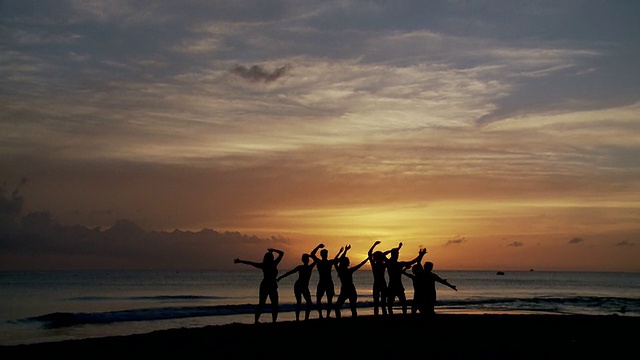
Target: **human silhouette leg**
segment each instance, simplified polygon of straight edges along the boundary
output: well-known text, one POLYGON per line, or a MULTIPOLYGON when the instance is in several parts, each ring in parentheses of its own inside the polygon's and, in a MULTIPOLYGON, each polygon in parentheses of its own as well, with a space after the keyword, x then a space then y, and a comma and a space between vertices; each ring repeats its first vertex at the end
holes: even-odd
POLYGON ((327 294, 327 312, 326 317, 329 318, 330 318, 331 308, 332 310, 333 304, 333 295, 331 295, 327 294))
POLYGON ((406 315, 407 313, 407 300, 405 295, 404 292, 400 292, 402 293, 398 293, 398 298, 399 302, 401 305, 403 315, 406 315))
POLYGON ((261 289, 260 291, 258 304, 256 307, 255 314, 254 323, 259 323, 259 319, 265 306, 268 295, 267 292, 261 289))
POLYGON ((312 301, 310 293, 308 291, 303 293, 306 305, 305 310, 305 320, 307 320, 309 319, 312 307, 312 301))
POLYGON ((392 315, 393 313, 393 308, 395 299, 395 295, 394 293, 390 291, 388 294, 387 303, 387 310, 389 315, 392 315))
POLYGON ((382 296, 380 290, 376 288, 374 288, 373 293, 373 299, 374 315, 379 315, 380 311, 381 299, 380 297, 382 296))
POLYGON ((341 312, 339 308, 336 308, 339 306, 339 303, 337 302, 333 305, 336 307, 334 310, 335 316, 336 319, 340 319, 341 317, 341 312))
POLYGON ((296 302, 295 309, 295 313, 296 321, 299 321, 300 319, 300 314, 302 306, 301 301, 302 303, 302 294, 298 292, 295 293, 296 302))
POLYGON ((387 297, 388 297, 386 288, 380 291, 380 308, 382 312, 383 315, 387 315, 388 311, 387 306, 387 297))
POLYGON ((274 324, 277 320, 279 309, 279 296, 276 290, 271 295, 270 297, 272 309, 272 321, 274 324))
POLYGON ((318 292, 316 295, 316 301, 319 318, 321 319, 323 318, 323 314, 322 312, 323 308, 322 304, 323 292, 318 292))
POLYGON ((349 300, 352 317, 357 317, 357 295, 353 294, 352 293, 349 300))

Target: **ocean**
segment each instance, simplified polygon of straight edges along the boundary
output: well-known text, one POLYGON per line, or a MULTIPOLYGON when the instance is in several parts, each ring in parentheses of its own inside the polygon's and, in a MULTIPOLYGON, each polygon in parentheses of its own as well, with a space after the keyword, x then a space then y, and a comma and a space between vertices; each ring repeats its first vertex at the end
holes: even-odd
MULTIPOLYGON (((235 323, 253 323, 259 285, 262 275, 260 270, 251 268, 247 270, 217 271, 0 271, 0 346, 143 333, 164 329, 197 327, 235 323)), ((640 316, 640 273, 590 272, 505 271, 503 275, 493 271, 444 271, 433 271, 458 287, 458 292, 438 283, 436 313, 588 314, 595 315, 640 316)), ((372 298, 372 274, 368 268, 362 268, 353 275, 358 294, 358 315, 373 315, 372 298)), ((296 273, 279 281, 280 309, 278 321, 294 321, 295 298, 293 292, 296 273)), ((411 279, 403 278, 407 299, 414 296, 411 279)), ((317 274, 315 269, 311 279, 310 288, 314 302, 317 274)), ((261 323, 272 321, 268 307, 260 318, 261 323)), ((351 316, 348 300, 341 310, 342 317, 351 316)), ((334 270, 336 293, 340 288, 340 283, 334 270)), ((318 318, 315 305, 310 318, 318 318)), ((397 301, 394 313, 401 312, 397 301)), ((281 274, 290 269, 279 269, 281 274)))

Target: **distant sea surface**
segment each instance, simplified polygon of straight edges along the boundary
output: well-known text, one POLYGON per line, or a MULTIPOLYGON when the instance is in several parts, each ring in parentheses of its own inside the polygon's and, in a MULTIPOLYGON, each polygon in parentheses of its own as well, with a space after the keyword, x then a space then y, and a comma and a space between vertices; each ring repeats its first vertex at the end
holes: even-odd
MULTIPOLYGON (((164 329, 197 327, 235 323, 253 323, 259 285, 262 275, 259 269, 221 271, 0 271, 0 346, 143 333, 164 329)), ((596 272, 578 272, 506 271, 503 276, 494 271, 433 271, 458 287, 458 292, 438 283, 436 313, 588 314, 593 315, 640 316, 640 273, 596 272)), ((372 315, 372 275, 369 269, 362 268, 353 275, 358 293, 358 315, 372 315)), ((294 274, 279 281, 280 309, 279 321, 295 321, 293 286, 298 274, 294 274)), ((411 279, 403 278, 407 299, 414 297, 411 279)), ((314 270, 310 288, 314 302, 318 274, 314 270)), ((268 307, 260 318, 261 323, 272 321, 268 307)), ((341 310, 342 317, 351 317, 348 300, 341 310)), ((336 293, 340 288, 339 278, 334 274, 336 293)), ((318 318, 315 305, 310 318, 318 318)), ((393 313, 402 312, 397 303, 393 313)), ((290 269, 279 269, 281 274, 290 269)))

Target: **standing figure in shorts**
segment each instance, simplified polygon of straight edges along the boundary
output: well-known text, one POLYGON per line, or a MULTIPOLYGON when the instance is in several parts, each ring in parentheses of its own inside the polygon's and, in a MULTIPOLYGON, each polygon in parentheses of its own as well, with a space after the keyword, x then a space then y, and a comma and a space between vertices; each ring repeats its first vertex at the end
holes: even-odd
POLYGON ((335 312, 336 318, 340 318, 341 314, 340 310, 345 301, 349 300, 352 318, 357 316, 357 291, 353 279, 353 273, 363 266, 369 260, 369 256, 353 267, 349 267, 350 261, 346 255, 351 246, 347 244, 344 251, 340 257, 338 262, 335 266, 339 277, 341 281, 341 289, 335 304, 335 312))
POLYGON ((268 297, 270 299, 272 310, 272 322, 276 322, 278 316, 279 306, 279 299, 277 277, 278 271, 277 267, 281 260, 285 252, 277 249, 269 248, 264 255, 262 262, 256 262, 235 258, 234 263, 240 263, 253 266, 262 270, 263 274, 263 278, 260 284, 259 291, 259 301, 255 311, 255 324, 259 323, 259 319, 264 308, 268 297), (274 257, 274 252, 278 255, 274 257))
POLYGON ((426 249, 420 249, 417 257, 408 261, 399 261, 399 251, 402 246, 401 242, 398 247, 391 250, 390 256, 387 262, 387 272, 389 280, 388 285, 388 291, 387 306, 389 315, 393 315, 393 308, 396 297, 401 306, 403 315, 407 315, 407 301, 405 293, 405 289, 402 283, 402 271, 416 263, 420 262, 426 253, 426 249))
POLYGON ((302 299, 304 299, 306 303, 305 314, 304 320, 308 320, 311 312, 312 301, 309 286, 310 278, 312 274, 312 271, 316 264, 315 261, 309 265, 310 255, 306 253, 301 256, 302 263, 291 270, 285 273, 277 278, 278 283, 282 279, 297 272, 300 275, 294 284, 294 295, 296 299, 295 311, 296 321, 300 321, 300 315, 302 307, 302 299))
POLYGON ((379 315, 381 310, 383 315, 387 315, 387 291, 388 293, 386 276, 387 256, 392 250, 382 251, 378 250, 374 251, 375 247, 381 243, 380 241, 376 241, 369 250, 368 253, 371 269, 373 276, 373 282, 372 291, 373 299, 374 315, 379 315))
POLYGON ((333 306, 333 298, 335 294, 334 284, 332 276, 332 269, 334 265, 338 263, 338 255, 343 251, 343 247, 333 259, 328 259, 328 250, 324 249, 324 244, 321 243, 314 248, 310 254, 311 258, 315 261, 319 277, 316 292, 316 297, 317 309, 319 314, 319 318, 323 318, 322 309, 323 311, 322 298, 326 295, 327 304, 326 309, 326 317, 329 318, 331 310, 333 306), (317 256, 317 251, 322 248, 319 259, 317 256))

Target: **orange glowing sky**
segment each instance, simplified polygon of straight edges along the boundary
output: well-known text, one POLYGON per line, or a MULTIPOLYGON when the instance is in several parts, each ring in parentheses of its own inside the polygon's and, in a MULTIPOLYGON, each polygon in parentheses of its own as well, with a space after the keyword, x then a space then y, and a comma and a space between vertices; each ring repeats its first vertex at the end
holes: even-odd
POLYGON ((133 1, 101 2, 77 1, 57 2, 7 1, 0 3, 0 171, 2 175, 0 269, 115 268, 233 269, 233 257, 259 260, 269 246, 285 250, 282 269, 298 264, 301 254, 324 242, 332 255, 343 245, 352 244, 351 258, 364 257, 373 242, 380 239, 383 250, 404 243, 401 257, 413 258, 421 246, 438 269, 640 271, 640 69, 637 65, 640 2, 504 2, 417 1, 378 2, 240 1, 140 2, 133 1))

